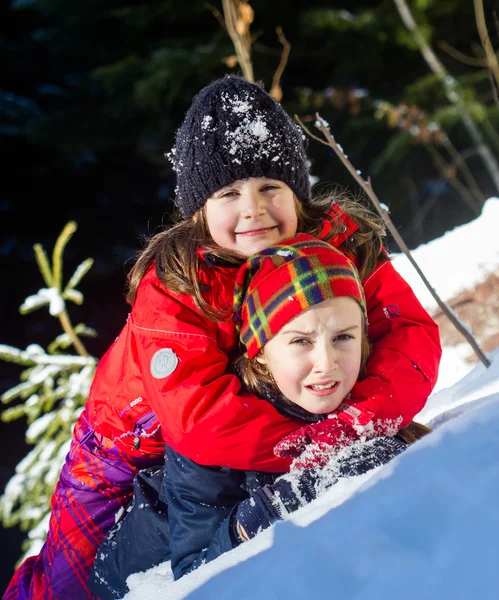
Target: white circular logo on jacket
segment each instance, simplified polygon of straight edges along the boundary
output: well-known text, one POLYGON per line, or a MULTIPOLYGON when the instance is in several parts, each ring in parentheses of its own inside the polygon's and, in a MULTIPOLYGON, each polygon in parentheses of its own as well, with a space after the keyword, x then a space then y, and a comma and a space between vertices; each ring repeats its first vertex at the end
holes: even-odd
POLYGON ((164 348, 157 351, 153 356, 151 360, 150 369, 151 375, 155 378, 160 379, 169 376, 177 368, 178 362, 178 357, 172 349, 168 348, 164 348))

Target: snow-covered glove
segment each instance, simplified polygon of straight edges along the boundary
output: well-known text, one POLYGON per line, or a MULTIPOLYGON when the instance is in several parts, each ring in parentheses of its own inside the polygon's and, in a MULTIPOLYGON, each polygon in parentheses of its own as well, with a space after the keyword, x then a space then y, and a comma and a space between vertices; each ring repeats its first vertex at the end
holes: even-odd
POLYGON ((365 442, 359 441, 339 450, 333 461, 323 468, 298 469, 280 477, 274 484, 262 486, 253 492, 250 498, 241 502, 232 514, 233 536, 236 541, 235 545, 252 538, 259 532, 309 503, 337 483, 339 479, 363 475, 373 469, 387 463, 406 449, 409 445, 400 438, 383 435, 365 442))
POLYGON ((323 421, 307 425, 290 434, 281 440, 274 448, 274 452, 277 456, 295 459, 292 468, 310 468, 316 466, 325 466, 336 451, 357 441, 370 439, 374 434, 374 413, 358 404, 353 404, 344 400, 341 405, 323 421))
POLYGON ((307 470, 303 471, 296 471, 279 478, 274 484, 262 486, 254 491, 248 499, 240 502, 233 516, 234 530, 235 535, 239 542, 251 539, 259 533, 311 501, 316 498, 316 491, 315 486, 318 475, 315 470, 307 470))

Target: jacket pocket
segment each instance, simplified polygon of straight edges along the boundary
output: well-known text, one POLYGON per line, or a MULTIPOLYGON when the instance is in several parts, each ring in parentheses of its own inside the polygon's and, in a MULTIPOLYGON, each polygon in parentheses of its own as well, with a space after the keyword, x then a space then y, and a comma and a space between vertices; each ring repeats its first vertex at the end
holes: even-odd
POLYGON ((135 422, 133 433, 134 433, 133 442, 133 446, 137 451, 140 447, 142 438, 154 436, 159 429, 159 423, 154 411, 150 411, 135 422))

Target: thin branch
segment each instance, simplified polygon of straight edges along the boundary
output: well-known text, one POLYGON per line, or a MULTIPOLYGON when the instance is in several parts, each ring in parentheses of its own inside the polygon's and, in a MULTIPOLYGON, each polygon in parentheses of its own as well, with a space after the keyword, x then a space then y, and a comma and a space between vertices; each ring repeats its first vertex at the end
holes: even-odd
POLYGON ((254 75, 250 52, 251 41, 249 35, 243 36, 237 30, 237 23, 239 19, 238 10, 240 0, 223 0, 223 5, 225 24, 234 45, 239 64, 242 70, 244 77, 249 81, 254 83, 254 75))
POLYGON ((478 216, 480 212, 481 205, 478 204, 476 199, 468 190, 452 173, 452 165, 448 164, 442 156, 434 146, 430 144, 426 144, 425 147, 432 157, 436 167, 443 177, 451 184, 474 214, 478 216))
POLYGON ((204 5, 215 17, 221 25, 227 33, 227 29, 223 16, 219 10, 212 4, 208 2, 205 2, 204 5))
POLYGON ((451 45, 444 41, 437 43, 441 50, 442 50, 457 60, 462 63, 470 66, 481 67, 488 67, 488 62, 486 58, 481 58, 471 57, 452 47, 451 45))
POLYGON ((479 202, 481 207, 486 199, 480 190, 477 182, 462 155, 446 135, 443 144, 444 146, 451 156, 457 169, 460 170, 471 192, 479 202))
POLYGON ((393 0, 403 22, 412 35, 424 59, 433 73, 440 79, 446 95, 450 103, 457 107, 460 118, 468 133, 476 146, 497 191, 499 191, 499 163, 486 143, 473 117, 467 109, 462 88, 454 77, 450 75, 424 37, 411 12, 406 0, 393 0))
POLYGON ((490 85, 492 93, 492 96, 496 105, 499 106, 499 98, 497 88, 492 71, 489 69, 488 73, 490 85))
POLYGON ((492 142, 497 152, 499 152, 499 136, 495 128, 487 117, 482 122, 482 126, 484 130, 487 134, 489 138, 492 142))
MULTIPOLYGON (((410 251, 402 238, 373 190, 370 178, 366 181, 355 168, 344 153, 341 147, 335 140, 330 131, 327 123, 317 112, 315 126, 321 133, 326 141, 326 145, 332 148, 343 164, 358 184, 366 193, 372 202, 399 247, 407 257, 423 281, 440 308, 469 343, 481 361, 486 367, 490 367, 490 362, 480 348, 478 344, 470 332, 462 324, 433 288, 422 271, 417 263, 412 256, 410 251)), ((299 124, 303 127, 302 122, 298 119, 299 124)), ((306 128, 303 129, 308 132, 306 128)))
POLYGON ((492 46, 488 33, 484 13, 483 0, 474 0, 474 5, 476 22, 482 45, 486 55, 488 63, 488 65, 494 76, 495 82, 499 87, 499 62, 492 46))
POLYGON ((280 81, 288 61, 290 52, 291 46, 284 34, 281 26, 277 26, 275 30, 279 40, 283 47, 280 61, 274 75, 270 92, 270 95, 277 99, 279 102, 282 98, 282 91, 280 85, 280 81))

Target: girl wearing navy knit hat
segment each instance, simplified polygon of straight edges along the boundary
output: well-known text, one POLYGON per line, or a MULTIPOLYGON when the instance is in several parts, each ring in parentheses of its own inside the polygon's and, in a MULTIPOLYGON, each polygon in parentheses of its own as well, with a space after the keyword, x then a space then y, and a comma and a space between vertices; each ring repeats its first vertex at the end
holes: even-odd
POLYGON ((16 573, 3 598, 92 598, 86 581, 99 544, 114 523, 117 512, 131 501, 135 473, 162 460, 166 446, 199 464, 267 472, 287 472, 295 454, 310 441, 319 439, 335 448, 347 437, 353 439, 362 432, 394 434, 421 410, 436 381, 441 350, 438 329, 405 282, 393 268, 383 248, 383 230, 376 218, 358 204, 333 198, 312 200, 303 135, 280 105, 260 87, 232 75, 208 84, 194 99, 177 134, 171 157, 177 176, 176 202, 179 210, 179 223, 151 238, 129 274, 128 300, 133 308, 124 327, 98 366, 85 408, 75 425, 72 443, 52 500, 52 513, 46 542, 38 556, 27 559, 16 573), (349 399, 336 413, 338 417, 311 424, 282 414, 271 404, 241 388, 241 380, 230 368, 238 349, 238 339, 232 312, 232 296, 238 268, 246 258, 299 233, 307 233, 330 244, 350 258, 357 267, 364 290, 372 352, 366 364, 366 377, 353 386, 349 399))
MULTIPOLYGON (((287 476, 202 466, 167 447, 164 468, 154 474, 150 469, 140 474, 133 504, 111 531, 98 552, 90 580, 91 589, 103 600, 122 596, 127 592, 126 579, 133 572, 146 570, 168 559, 176 579, 242 543, 317 497, 341 477, 359 475, 385 463, 405 449, 405 438, 380 436, 362 444, 354 444, 347 435, 342 442, 349 449, 332 453, 331 446, 324 442, 310 445, 295 464, 310 467, 304 470, 293 469, 287 476), (155 482, 157 491, 150 492, 155 482), (318 463, 326 468, 316 469, 318 463)), ((336 412, 364 369, 369 352, 364 294, 356 269, 344 255, 329 244, 305 234, 300 234, 251 256, 241 268, 236 278, 234 306, 237 326, 244 356, 238 360, 237 371, 250 390, 268 400, 281 414, 311 423, 337 419, 336 412)))

